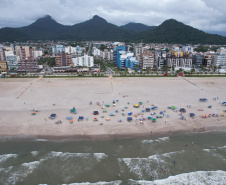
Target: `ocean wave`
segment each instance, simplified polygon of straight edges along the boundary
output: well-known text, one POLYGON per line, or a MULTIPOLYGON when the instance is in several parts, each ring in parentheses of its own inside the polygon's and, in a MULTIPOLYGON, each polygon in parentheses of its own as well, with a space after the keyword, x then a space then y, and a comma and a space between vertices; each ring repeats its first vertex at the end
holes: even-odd
POLYGON ((158 175, 157 170, 160 169, 166 169, 167 167, 167 163, 166 162, 167 158, 171 158, 174 155, 176 155, 184 152, 184 150, 180 150, 182 151, 168 152, 170 153, 157 154, 150 156, 147 158, 119 158, 118 160, 120 164, 123 161, 130 170, 130 172, 134 173, 134 174, 138 175, 139 178, 142 178, 151 174, 153 174, 153 177, 158 178, 158 175))
POLYGON ((2 179, 1 177, 1 183, 4 184, 14 184, 22 180, 28 176, 30 174, 40 165, 41 161, 32 161, 34 162, 24 163, 18 166, 11 166, 7 168, 4 169, 4 175, 2 179))
POLYGON ((49 140, 46 139, 36 139, 35 141, 45 142, 49 140))
POLYGON ((31 154, 34 156, 38 155, 40 153, 37 151, 31 151, 31 154))
POLYGON ((165 141, 169 141, 169 137, 164 137, 160 138, 154 141, 157 141, 155 142, 165 141))
POLYGON ((153 140, 143 140, 142 143, 148 143, 146 144, 152 143, 155 141, 153 140))
POLYGON ((226 162, 226 161, 225 157, 224 157, 218 153, 216 149, 203 149, 203 151, 210 153, 212 156, 217 158, 225 162, 226 162))
POLYGON ((84 158, 88 158, 92 157, 96 159, 97 162, 99 162, 103 159, 107 158, 108 156, 104 153, 71 153, 67 152, 63 153, 64 152, 59 152, 51 151, 49 155, 51 157, 62 157, 64 160, 68 158, 69 157, 75 157, 84 158))
POLYGON ((187 173, 180 174, 175 176, 169 176, 168 178, 159 180, 150 181, 138 180, 138 181, 130 179, 129 182, 132 185, 159 185, 166 184, 171 185, 180 184, 184 184, 197 185, 195 184, 204 185, 208 184, 215 185, 225 185, 226 179, 226 172, 224 171, 219 171, 221 170, 217 171, 199 171, 187 173))
POLYGON ((2 154, 4 155, 0 155, 0 163, 7 161, 9 158, 16 158, 17 156, 17 154, 2 154))
POLYGON ((67 185, 119 185, 123 182, 120 180, 115 180, 117 181, 106 182, 102 181, 94 183, 85 182, 79 183, 72 183, 67 185))

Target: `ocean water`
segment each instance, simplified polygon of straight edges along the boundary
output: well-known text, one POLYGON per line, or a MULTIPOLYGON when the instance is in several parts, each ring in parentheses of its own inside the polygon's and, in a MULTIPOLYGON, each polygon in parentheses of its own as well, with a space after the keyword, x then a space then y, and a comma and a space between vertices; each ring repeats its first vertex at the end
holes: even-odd
POLYGON ((129 184, 133 185, 172 184, 176 185, 189 184, 217 184, 226 184, 226 133, 222 132, 207 132, 205 133, 195 133, 171 135, 164 137, 150 137, 135 139, 117 139, 106 141, 83 141, 49 140, 25 137, 27 138, 0 138, 0 184, 4 185, 15 184, 23 185, 44 184, 97 185, 125 185, 129 184))

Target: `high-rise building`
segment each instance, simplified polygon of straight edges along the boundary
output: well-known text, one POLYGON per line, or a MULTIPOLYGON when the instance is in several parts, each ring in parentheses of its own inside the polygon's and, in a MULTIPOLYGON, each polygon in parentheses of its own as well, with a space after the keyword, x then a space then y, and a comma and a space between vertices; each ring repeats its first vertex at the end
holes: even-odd
POLYGON ((9 55, 7 56, 6 57, 7 65, 9 70, 13 70, 11 69, 17 70, 18 66, 18 62, 17 57, 16 55, 9 55))
POLYGON ((55 61, 56 67, 68 66, 72 66, 73 64, 71 59, 71 55, 67 54, 63 51, 63 53, 62 51, 59 55, 55 56, 55 61))

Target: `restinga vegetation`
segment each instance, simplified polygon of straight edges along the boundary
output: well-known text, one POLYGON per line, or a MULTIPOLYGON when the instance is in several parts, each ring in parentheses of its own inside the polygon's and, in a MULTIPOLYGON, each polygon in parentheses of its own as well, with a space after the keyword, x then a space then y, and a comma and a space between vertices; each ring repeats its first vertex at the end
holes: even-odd
POLYGON ((41 40, 60 40, 91 41, 100 40, 109 41, 144 42, 166 43, 197 44, 226 44, 226 37, 206 33, 200 30, 194 28, 172 19, 164 21, 161 25, 154 27, 141 24, 137 23, 131 23, 124 26, 119 27, 113 24, 109 23, 104 19, 96 15, 93 18, 87 21, 70 26, 61 24, 52 19, 51 16, 46 16, 37 20, 30 25, 24 27, 18 28, 4 28, 0 29, 0 42, 11 41, 41 40), (146 31, 146 29, 150 29, 146 31))

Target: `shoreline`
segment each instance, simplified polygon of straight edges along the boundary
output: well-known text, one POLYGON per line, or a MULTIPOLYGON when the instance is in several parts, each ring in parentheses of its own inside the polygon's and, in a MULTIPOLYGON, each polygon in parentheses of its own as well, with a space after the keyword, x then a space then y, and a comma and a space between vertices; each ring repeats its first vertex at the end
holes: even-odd
POLYGON ((214 133, 212 132, 226 133, 226 126, 208 126, 210 127, 205 127, 205 131, 199 131, 201 130, 194 131, 189 129, 185 130, 174 130, 158 132, 140 133, 119 134, 107 135, 109 134, 89 135, 31 135, 27 134, 15 135, 0 135, 0 142, 3 141, 7 141, 11 140, 22 141, 26 140, 30 141, 34 141, 47 142, 45 141, 55 142, 72 141, 70 142, 85 141, 93 141, 97 142, 102 141, 111 141, 115 140, 132 139, 147 139, 162 137, 167 137, 180 135, 191 134, 214 133))

